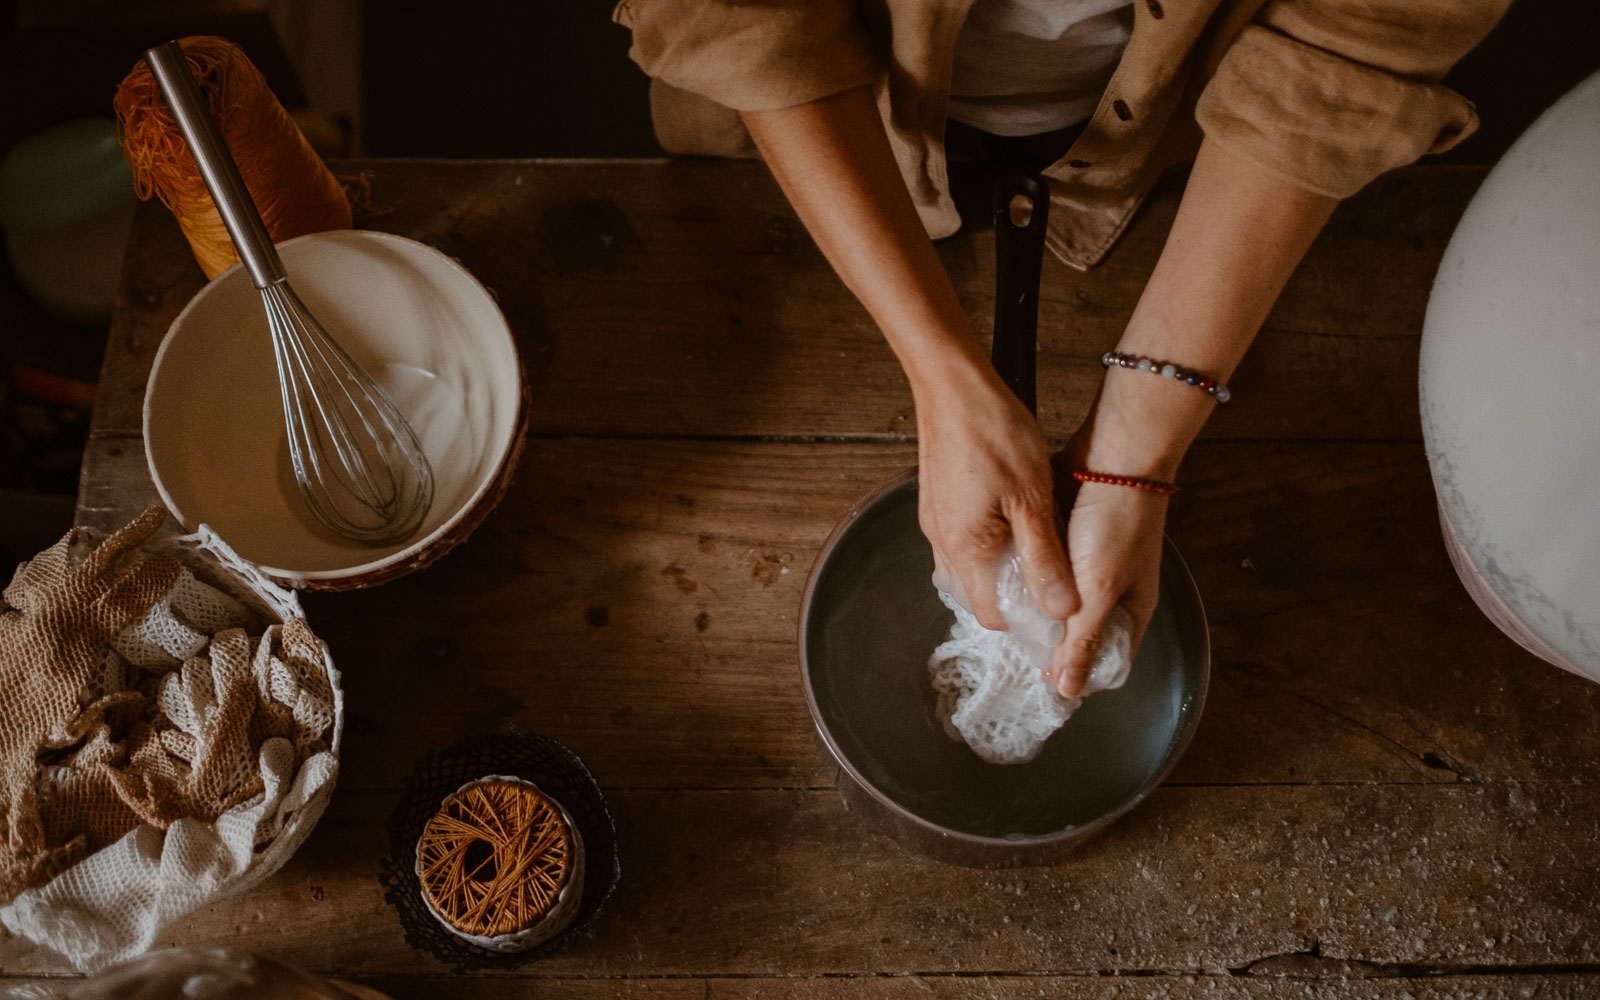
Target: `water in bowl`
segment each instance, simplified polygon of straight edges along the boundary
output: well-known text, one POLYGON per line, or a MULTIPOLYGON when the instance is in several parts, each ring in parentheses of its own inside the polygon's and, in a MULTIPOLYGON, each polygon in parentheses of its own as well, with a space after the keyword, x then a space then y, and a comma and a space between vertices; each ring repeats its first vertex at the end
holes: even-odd
POLYGON ((1194 689, 1187 671, 1178 589, 1188 581, 1173 567, 1163 566, 1161 602, 1124 688, 1090 696, 1033 761, 1020 765, 992 765, 947 735, 940 724, 927 667, 928 656, 946 634, 952 618, 931 587, 932 551, 917 526, 915 481, 911 481, 859 518, 841 537, 816 586, 807 627, 807 654, 822 722, 846 758, 866 781, 908 811, 940 827, 982 836, 1012 838, 1048 835, 1097 820, 1136 798, 1164 765, 1194 689))

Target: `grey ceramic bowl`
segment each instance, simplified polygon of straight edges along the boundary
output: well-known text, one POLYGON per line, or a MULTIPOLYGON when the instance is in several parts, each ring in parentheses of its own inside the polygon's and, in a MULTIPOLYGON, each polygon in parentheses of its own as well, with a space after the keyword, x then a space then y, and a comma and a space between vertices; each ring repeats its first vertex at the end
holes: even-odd
POLYGON ((1022 765, 991 765, 945 733, 937 717, 926 661, 954 619, 931 586, 932 552, 917 522, 917 477, 913 468, 861 503, 842 520, 824 547, 807 582, 800 622, 800 655, 806 698, 822 742, 837 769, 836 781, 851 807, 872 827, 940 861, 986 867, 1051 863, 1100 832, 1141 802, 1170 772, 1193 736, 1204 702, 1211 667, 1207 624, 1193 579, 1169 539, 1164 551, 1159 604, 1125 687, 1090 697, 1033 761, 1022 765))

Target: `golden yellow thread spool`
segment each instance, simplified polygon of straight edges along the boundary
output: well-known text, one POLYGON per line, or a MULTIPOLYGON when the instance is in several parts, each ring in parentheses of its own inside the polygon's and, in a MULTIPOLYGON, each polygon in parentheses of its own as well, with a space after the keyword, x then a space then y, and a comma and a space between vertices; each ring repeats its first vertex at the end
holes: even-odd
MULTIPOLYGON (((263 76, 238 47, 222 38, 195 35, 179 42, 274 242, 309 233, 352 227, 351 204, 339 179, 327 168, 268 87, 263 76)), ((141 59, 118 87, 114 101, 125 156, 133 172, 139 197, 158 196, 173 212, 208 279, 238 262, 237 254, 147 64, 141 59)))
POLYGON ((417 845, 416 868, 424 901, 437 920, 458 937, 496 951, 522 951, 544 942, 570 924, 577 914, 583 879, 583 848, 578 832, 566 810, 531 783, 513 777, 493 776, 469 783, 447 798, 425 827, 417 845))

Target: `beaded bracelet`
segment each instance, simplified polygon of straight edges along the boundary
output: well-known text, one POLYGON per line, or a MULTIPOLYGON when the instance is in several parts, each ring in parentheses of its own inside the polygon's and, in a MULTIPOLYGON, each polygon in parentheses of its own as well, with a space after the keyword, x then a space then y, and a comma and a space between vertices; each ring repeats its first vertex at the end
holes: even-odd
POLYGON ((1113 351, 1109 351, 1102 355, 1102 365, 1107 368, 1115 365, 1125 368, 1148 372, 1175 379, 1188 385, 1197 387, 1212 395, 1218 404, 1225 403, 1231 399, 1231 393, 1226 384, 1173 364, 1142 356, 1113 351))
POLYGON ((1180 488, 1173 483, 1148 478, 1119 475, 1085 470, 1073 470, 1072 475, 1078 482, 1090 482, 1129 487, 1168 496, 1178 493, 1180 488))

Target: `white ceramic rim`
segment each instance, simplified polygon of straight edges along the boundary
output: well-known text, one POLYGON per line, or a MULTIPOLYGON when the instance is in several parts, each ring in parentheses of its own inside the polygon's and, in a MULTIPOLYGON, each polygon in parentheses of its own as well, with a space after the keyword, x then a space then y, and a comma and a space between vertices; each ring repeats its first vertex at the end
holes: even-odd
MULTIPOLYGON (((337 581, 361 577, 413 559, 437 542, 449 536, 456 526, 469 515, 496 485, 507 458, 514 448, 517 428, 514 420, 496 451, 493 471, 454 512, 431 532, 402 549, 370 562, 334 570, 298 570, 272 566, 248 560, 267 576, 286 581, 337 581)), ((243 267, 242 263, 233 265, 213 278, 194 295, 170 324, 153 359, 141 406, 141 431, 147 469, 162 501, 175 518, 189 531, 197 531, 206 524, 192 519, 182 511, 163 483, 150 455, 148 443, 151 414, 150 400, 174 331, 186 318, 209 287, 243 267)), ((503 333, 514 355, 520 355, 512 332, 494 294, 456 259, 423 242, 381 231, 350 229, 330 231, 356 234, 364 239, 388 240, 424 248, 471 282, 493 306, 499 322, 498 331, 503 333)), ((276 246, 280 248, 321 238, 325 233, 311 233, 280 242, 276 246)))

